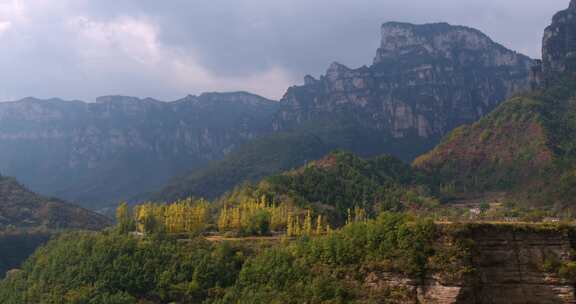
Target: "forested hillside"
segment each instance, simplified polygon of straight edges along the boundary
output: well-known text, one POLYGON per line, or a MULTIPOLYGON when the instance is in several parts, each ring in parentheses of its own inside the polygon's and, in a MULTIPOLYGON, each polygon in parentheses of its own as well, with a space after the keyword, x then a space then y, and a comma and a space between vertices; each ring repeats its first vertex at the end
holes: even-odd
POLYGON ((20 271, 11 274, 8 279, 0 283, 0 300, 5 304, 28 303, 165 303, 172 302, 205 303, 361 303, 387 297, 391 300, 411 296, 401 288, 372 291, 364 282, 360 273, 367 274, 376 269, 386 269, 416 277, 424 277, 426 273, 457 270, 463 275, 467 271, 464 265, 457 264, 466 256, 465 248, 454 246, 454 251, 435 251, 436 230, 432 222, 418 221, 397 215, 383 215, 378 220, 352 225, 341 231, 331 233, 325 237, 275 244, 272 249, 253 243, 211 243, 200 239, 183 242, 161 238, 139 239, 110 232, 101 234, 77 233, 63 236, 36 252, 20 271), (447 264, 428 263, 432 260, 442 260, 447 264))
POLYGON ((96 303, 100 304, 167 303, 404 303, 529 303, 562 302, 574 299, 574 283, 576 279, 576 264, 569 252, 572 247, 569 236, 574 232, 573 228, 560 225, 464 225, 438 225, 429 220, 399 214, 383 213, 377 219, 349 224, 342 229, 311 237, 294 238, 286 237, 266 241, 239 239, 230 241, 208 240, 201 238, 177 238, 173 235, 153 234, 142 237, 120 233, 120 229, 99 233, 72 233, 61 236, 36 252, 21 269, 10 273, 7 279, 0 281, 0 301, 7 304, 36 303, 96 303), (510 249, 507 242, 518 245, 510 249), (525 276, 518 276, 520 270, 525 276))
POLYGON ((28 228, 63 229, 79 229, 98 230, 103 228, 112 223, 109 219, 101 215, 57 199, 43 197, 30 191, 17 182, 14 178, 8 177, 0 176, 0 231, 5 229, 28 228))
POLYGON ((30 191, 17 182, 14 178, 0 176, 0 277, 4 276, 5 272, 11 269, 20 267, 21 263, 41 245, 45 243, 52 236, 61 231, 74 229, 85 230, 100 230, 112 224, 111 220, 101 215, 57 199, 43 197, 30 191))
POLYGON ((452 184, 461 192, 479 192, 504 191, 513 198, 538 205, 559 208, 573 206, 576 201, 572 191, 575 185, 572 177, 576 162, 574 162, 576 142, 573 135, 576 131, 574 120, 576 111, 574 99, 576 84, 570 79, 537 93, 515 98, 505 103, 493 113, 474 125, 458 129, 433 151, 419 158, 414 163, 416 167, 427 171, 443 183, 452 184))
POLYGON ((250 198, 256 198, 265 197, 272 202, 290 203, 301 208, 311 208, 317 213, 325 214, 332 224, 344 224, 350 210, 361 209, 371 216, 383 211, 399 211, 412 208, 425 207, 426 203, 434 204, 433 199, 424 197, 424 193, 430 193, 423 179, 416 174, 410 167, 392 156, 382 156, 366 160, 347 152, 333 152, 319 160, 312 161, 302 167, 276 175, 270 176, 255 184, 246 184, 239 187, 219 200, 227 203, 240 201, 250 198), (419 203, 423 205, 417 207, 419 203))
POLYGON ((298 167, 310 160, 318 159, 330 151, 330 147, 318 137, 310 134, 296 134, 286 133, 257 139, 241 147, 236 151, 225 157, 222 161, 216 162, 204 169, 186 176, 175 178, 159 192, 151 196, 156 200, 171 201, 192 196, 214 199, 243 182, 255 182, 267 176, 298 167))

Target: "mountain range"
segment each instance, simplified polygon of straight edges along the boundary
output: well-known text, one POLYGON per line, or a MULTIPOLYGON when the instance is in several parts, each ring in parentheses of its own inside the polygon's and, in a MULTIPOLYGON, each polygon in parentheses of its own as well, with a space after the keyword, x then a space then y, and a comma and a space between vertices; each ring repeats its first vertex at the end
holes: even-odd
POLYGON ((266 132, 272 115, 277 107, 277 103, 251 94, 239 92, 226 94, 213 93, 187 97, 173 102, 162 102, 157 100, 118 96, 100 97, 96 103, 74 101, 25 99, 17 102, 0 103, 0 168, 3 174, 16 177, 22 182, 37 192, 81 203, 85 206, 95 206, 124 199, 144 191, 150 191, 158 187, 170 177, 204 165, 212 160, 220 159, 239 144, 266 132))
POLYGON ((94 104, 76 101, 25 99, 19 101, 0 103, 0 173, 16 177, 35 192, 58 197, 96 209, 115 204, 122 200, 154 197, 166 200, 190 195, 215 197, 244 180, 257 180, 265 176, 299 166, 334 149, 344 149, 366 157, 389 153, 408 162, 435 146, 443 136, 460 125, 474 122, 496 108, 500 102, 516 93, 528 90, 535 81, 530 72, 536 61, 507 49, 477 30, 443 23, 416 25, 389 21, 381 26, 381 45, 371 66, 352 69, 335 62, 319 80, 306 75, 304 85, 290 87, 280 102, 273 101, 248 93, 208 93, 171 102, 122 96, 100 97, 94 104), (274 149, 281 146, 279 138, 288 138, 296 145, 290 149, 274 149))
POLYGON ((213 198, 247 180, 256 181, 268 175, 298 167, 335 149, 345 149, 365 158, 389 153, 408 162, 435 146, 446 133, 463 124, 474 122, 494 109, 502 101, 516 93, 529 90, 535 81, 531 70, 535 62, 527 57, 509 50, 494 42, 477 30, 443 23, 420 25, 393 22, 382 25, 382 43, 371 66, 352 70, 338 63, 332 64, 325 75, 317 79, 307 75, 304 86, 290 87, 281 102, 273 120, 274 134, 248 143, 207 168, 195 171, 187 176, 174 179, 153 198, 167 201, 192 195, 213 198), (295 151, 296 147, 303 147, 302 152, 295 151), (269 159, 269 155, 274 155, 276 161, 269 159))

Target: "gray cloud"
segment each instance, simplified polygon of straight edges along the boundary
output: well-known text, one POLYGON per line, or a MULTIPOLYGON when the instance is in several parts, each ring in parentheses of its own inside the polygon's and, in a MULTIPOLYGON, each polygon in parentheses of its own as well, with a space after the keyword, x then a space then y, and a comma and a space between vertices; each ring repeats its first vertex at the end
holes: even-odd
POLYGON ((320 75, 333 60, 353 67, 369 64, 379 43, 379 24, 388 21, 403 21, 417 23, 444 21, 478 28, 501 44, 534 57, 539 57, 541 36, 553 13, 568 6, 568 0, 527 1, 523 0, 304 0, 122 0, 0 0, 0 99, 14 99, 26 96, 53 97, 93 100, 97 95, 122 94, 170 99, 204 91, 245 89, 271 97, 279 98, 288 86, 299 82, 304 74, 320 75))

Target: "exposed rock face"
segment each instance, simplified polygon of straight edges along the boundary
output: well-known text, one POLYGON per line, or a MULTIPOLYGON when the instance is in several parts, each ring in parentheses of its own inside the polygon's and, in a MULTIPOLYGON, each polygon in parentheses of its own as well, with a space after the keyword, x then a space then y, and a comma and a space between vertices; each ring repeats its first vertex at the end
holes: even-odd
POLYGON ((576 89, 576 66, 571 62, 576 53, 576 12, 575 5, 573 1, 570 8, 555 15, 552 25, 547 28, 544 39, 543 61, 540 66, 534 66, 531 75, 531 82, 536 91, 509 99, 488 115, 474 124, 456 129, 450 134, 433 150, 415 160, 414 166, 427 172, 444 183, 456 186, 458 193, 466 198, 472 191, 480 195, 487 195, 491 191, 502 192, 506 197, 527 205, 550 208, 559 212, 565 212, 565 208, 574 208, 576 202, 575 183, 571 178, 574 174, 576 166, 574 159, 575 151, 571 148, 576 144, 574 135, 576 131, 573 118, 576 112, 576 103, 574 96, 576 89))
MULTIPOLYGON (((469 229, 466 239, 474 244, 469 265, 473 271, 456 280, 446 280, 442 274, 433 274, 422 281, 391 273, 371 273, 366 279, 366 285, 376 290, 387 288, 401 290, 410 296, 398 302, 403 303, 451 304, 507 304, 576 303, 574 282, 559 276, 556 270, 546 270, 544 264, 548 261, 555 261, 560 264, 567 263, 575 259, 572 255, 573 246, 567 231, 558 230, 518 229, 512 225, 481 225, 469 229)), ((456 240, 449 239, 448 243, 456 240)))
POLYGON ((543 68, 544 77, 549 80, 554 78, 563 73, 576 73, 576 2, 572 0, 568 9, 558 12, 553 18, 552 24, 545 30, 543 41, 543 68))
POLYGON ((459 303, 469 303, 468 299, 473 300, 477 303, 576 303, 574 282, 560 278, 557 274, 544 269, 544 265, 547 260, 558 260, 561 264, 572 260, 572 245, 569 235, 555 231, 545 231, 539 232, 510 229, 485 228, 471 232, 477 252, 472 261, 476 269, 472 286, 465 286, 468 290, 459 303))
POLYGON ((447 59, 454 65, 475 65, 485 67, 509 66, 522 69, 529 61, 526 57, 513 52, 494 42, 488 37, 479 31, 474 29, 460 26, 453 26, 443 23, 424 25, 416 25, 404 23, 391 22, 382 25, 382 41, 374 61, 375 65, 402 58, 413 57, 447 59))
POLYGON ((378 132, 381 143, 387 139, 428 139, 441 137, 457 126, 474 121, 490 111, 503 100, 515 93, 529 88, 529 71, 533 61, 527 57, 509 50, 491 40, 477 30, 442 23, 438 24, 416 25, 392 22, 382 25, 382 42, 372 66, 352 69, 337 63, 332 64, 324 76, 317 80, 307 75, 305 85, 290 88, 281 102, 282 108, 275 122, 275 129, 280 130, 294 129, 302 125, 322 126, 341 121, 378 132))
POLYGON ((218 159, 238 145, 270 130, 271 118, 276 109, 276 103, 258 96, 246 93, 212 94, 190 96, 174 102, 162 102, 157 100, 118 96, 101 97, 95 104, 75 101, 25 99, 17 102, 0 103, 0 169, 3 174, 13 175, 37 192, 85 203, 97 203, 117 201, 145 191, 151 191, 160 186, 173 176, 202 165, 211 160, 218 159))

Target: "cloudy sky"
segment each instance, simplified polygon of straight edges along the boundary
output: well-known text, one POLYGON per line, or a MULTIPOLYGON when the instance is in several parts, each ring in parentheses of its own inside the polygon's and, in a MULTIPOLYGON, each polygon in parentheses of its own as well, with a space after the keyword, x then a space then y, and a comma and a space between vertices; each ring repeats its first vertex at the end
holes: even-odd
POLYGON ((505 46, 534 57, 540 57, 541 36, 553 13, 568 6, 569 0, 287 0, 0 0, 0 100, 11 100, 32 96, 43 98, 58 97, 91 101, 100 95, 120 94, 171 100, 205 91, 224 91, 247 90, 272 98, 279 98, 288 86, 300 83, 304 74, 321 75, 332 61, 338 61, 351 67, 357 67, 371 62, 379 42, 379 25, 387 20, 420 23, 444 21, 478 28, 505 46))

